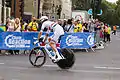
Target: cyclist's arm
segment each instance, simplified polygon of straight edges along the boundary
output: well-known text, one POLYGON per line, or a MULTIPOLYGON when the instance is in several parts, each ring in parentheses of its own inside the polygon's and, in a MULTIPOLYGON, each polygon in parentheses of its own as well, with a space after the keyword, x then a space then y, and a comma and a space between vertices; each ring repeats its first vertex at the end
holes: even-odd
POLYGON ((44 43, 47 39, 49 35, 50 31, 50 29, 48 29, 45 36, 44 41, 44 43))
MULTIPOLYGON (((45 42, 46 41, 48 37, 48 33, 46 33, 45 38, 43 42, 45 42)), ((39 40, 42 34, 42 30, 38 35, 38 40, 39 40)))
POLYGON ((48 37, 48 33, 46 33, 45 38, 43 42, 45 42, 46 41, 48 37))
POLYGON ((41 30, 38 35, 38 42, 42 34, 41 30))
POLYGON ((46 27, 46 23, 43 23, 41 27, 41 29, 38 35, 38 40, 39 40, 45 27, 46 27))

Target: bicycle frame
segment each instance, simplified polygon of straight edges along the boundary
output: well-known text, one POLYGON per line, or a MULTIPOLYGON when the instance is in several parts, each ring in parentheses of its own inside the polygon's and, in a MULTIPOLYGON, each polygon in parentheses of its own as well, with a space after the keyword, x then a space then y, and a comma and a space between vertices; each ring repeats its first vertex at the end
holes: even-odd
POLYGON ((41 37, 38 42, 37 38, 34 38, 34 44, 35 46, 32 50, 29 56, 29 60, 32 65, 37 67, 41 67, 46 61, 46 55, 48 55, 50 59, 51 60, 53 60, 51 61, 59 66, 57 67, 60 67, 62 69, 68 69, 72 67, 75 61, 75 59, 74 55, 72 51, 68 49, 69 50, 65 49, 61 49, 60 46, 59 42, 58 44, 55 44, 56 46, 57 51, 58 49, 58 53, 54 53, 54 52, 48 42, 47 40, 44 44, 43 41, 44 39, 41 37), (42 63, 38 64, 36 64, 36 63, 39 57, 40 58, 43 57, 43 59, 42 63), (36 60, 32 61, 32 54, 34 54, 36 58, 34 59, 36 60), (60 57, 62 58, 57 60, 57 57, 60 56, 62 56, 60 57), (42 53, 44 55, 39 55, 42 53))
MULTIPOLYGON (((52 49, 49 44, 50 43, 46 43, 35 41, 35 46, 36 44, 39 48, 40 46, 40 49, 44 49, 46 53, 47 53, 50 58, 53 57, 48 49, 49 47, 52 51, 52 49)), ((56 47, 60 55, 61 55, 60 48, 60 44, 56 44, 56 47)))

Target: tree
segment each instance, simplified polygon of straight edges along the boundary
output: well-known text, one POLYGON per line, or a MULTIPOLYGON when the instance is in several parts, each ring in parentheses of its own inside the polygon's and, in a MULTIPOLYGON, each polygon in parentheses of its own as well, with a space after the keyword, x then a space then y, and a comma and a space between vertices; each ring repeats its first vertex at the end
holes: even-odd
POLYGON ((120 0, 119 0, 115 3, 117 3, 117 5, 115 9, 116 10, 116 14, 117 24, 120 25, 120 0))
POLYGON ((74 10, 87 10, 90 5, 90 3, 88 6, 87 2, 90 0, 72 0, 73 11, 74 10))
MULTIPOLYGON (((97 18, 101 21, 105 23, 107 23, 111 25, 120 24, 120 0, 118 0, 116 4, 115 3, 111 3, 105 0, 102 0, 101 4, 100 5, 99 9, 102 9, 103 13, 101 16, 97 16, 97 18)), ((84 7, 89 5, 84 5, 87 0, 77 0, 72 0, 73 4, 74 5, 72 5, 74 10, 77 10, 75 9, 80 10, 88 10, 84 7)), ((91 7, 95 4, 90 4, 93 2, 92 1, 93 0, 88 0, 90 2, 91 2, 91 3, 88 4, 92 6, 91 7)), ((99 10, 98 9, 95 11, 99 13, 99 10)))
POLYGON ((114 3, 111 3, 105 0, 103 0, 101 4, 101 6, 100 6, 103 11, 103 13, 100 17, 99 15, 99 20, 100 20, 111 25, 114 25, 118 23, 118 19, 115 17, 117 17, 116 12, 116 6, 118 6, 114 3))

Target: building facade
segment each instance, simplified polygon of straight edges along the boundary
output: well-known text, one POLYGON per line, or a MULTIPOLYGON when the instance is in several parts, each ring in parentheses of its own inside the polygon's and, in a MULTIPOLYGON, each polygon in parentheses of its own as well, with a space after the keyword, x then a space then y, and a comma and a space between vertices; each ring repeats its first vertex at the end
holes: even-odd
MULTIPOLYGON (((23 0, 24 1, 24 16, 30 15, 33 16, 37 17, 39 16, 46 15, 50 18, 56 18, 54 19, 63 18, 71 18, 72 9, 71 11, 72 1, 70 0, 40 0, 40 1, 40 3, 38 3, 39 0, 23 0), (38 5, 39 4, 40 4, 39 8, 38 5)), ((12 0, 11 13, 11 14, 13 17, 17 17, 19 18, 21 17, 21 13, 20 8, 21 10, 20 6, 21 2, 19 1, 23 1, 21 0, 12 0)))
POLYGON ((72 12, 72 1, 70 0, 62 0, 62 7, 61 18, 66 19, 67 19, 71 18, 72 12))
POLYGON ((6 24, 6 18, 9 17, 10 17, 11 8, 7 6, 5 0, 0 0, 0 23, 5 24, 6 24))
MULTIPOLYGON (((40 12, 39 11, 40 16, 45 15, 46 15, 50 18, 53 18, 58 19, 59 18, 58 14, 58 10, 61 5, 60 19, 61 18, 71 18, 71 14, 72 12, 71 8, 72 4, 71 0, 40 0, 40 8, 39 6, 40 12)), ((24 14, 25 14, 28 15, 26 14, 31 15, 37 17, 38 13, 38 0, 24 0, 25 5, 24 8, 24 14)))
POLYGON ((59 18, 57 14, 58 12, 59 7, 63 4, 62 3, 61 0, 44 0, 44 2, 42 6, 42 15, 46 15, 50 18, 56 18, 54 19, 59 18))
POLYGON ((25 3, 24 8, 24 14, 27 15, 31 15, 37 17, 37 15, 38 7, 37 9, 38 3, 37 5, 38 1, 39 0, 24 0, 24 5, 25 3))
MULTIPOLYGON (((11 16, 17 18, 21 18, 22 11, 21 10, 21 1, 23 0, 12 0, 11 9, 11 16)), ((23 8, 24 8, 24 7, 23 6, 23 8)))
POLYGON ((42 5, 43 9, 42 7, 43 16, 45 14, 49 15, 50 18, 54 18, 53 17, 56 19, 60 18, 64 19, 67 18, 65 19, 71 18, 72 8, 72 1, 70 0, 44 0, 43 7, 42 5), (59 15, 58 9, 60 9, 61 8, 60 13, 60 17, 59 17, 58 13, 59 15))

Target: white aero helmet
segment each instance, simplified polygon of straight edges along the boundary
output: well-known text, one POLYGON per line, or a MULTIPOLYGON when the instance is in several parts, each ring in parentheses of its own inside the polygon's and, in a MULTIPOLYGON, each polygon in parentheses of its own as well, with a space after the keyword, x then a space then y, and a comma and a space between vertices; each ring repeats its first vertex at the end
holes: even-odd
POLYGON ((42 16, 40 19, 41 22, 45 21, 43 20, 48 20, 48 17, 46 16, 42 16))

